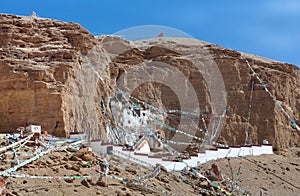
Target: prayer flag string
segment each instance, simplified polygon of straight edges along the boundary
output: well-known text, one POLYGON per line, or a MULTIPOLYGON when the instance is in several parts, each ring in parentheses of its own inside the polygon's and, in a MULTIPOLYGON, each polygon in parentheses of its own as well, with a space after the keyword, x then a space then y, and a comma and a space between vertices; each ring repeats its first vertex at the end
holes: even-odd
POLYGON ((288 113, 283 107, 281 104, 281 102, 277 100, 275 96, 270 92, 266 85, 254 70, 251 66, 247 59, 246 59, 242 57, 240 58, 244 60, 245 60, 246 63, 249 68, 252 72, 254 76, 258 79, 261 85, 264 89, 269 95, 273 100, 275 103, 287 117, 291 122, 292 126, 298 131, 300 131, 300 127, 299 126, 295 121, 292 116, 288 114, 288 113))

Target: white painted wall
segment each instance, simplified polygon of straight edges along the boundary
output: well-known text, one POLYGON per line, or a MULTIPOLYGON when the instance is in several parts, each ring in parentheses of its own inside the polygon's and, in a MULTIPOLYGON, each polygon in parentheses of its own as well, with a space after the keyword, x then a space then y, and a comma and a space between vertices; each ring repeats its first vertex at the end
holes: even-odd
MULTIPOLYGON (((127 108, 128 109, 123 108, 122 104, 117 101, 112 100, 111 103, 111 109, 115 119, 118 123, 123 129, 134 134, 135 134, 135 138, 137 138, 142 134, 149 134, 147 130, 146 131, 146 127, 153 132, 157 130, 161 130, 160 126, 155 123, 151 120, 149 120, 149 116, 158 120, 164 123, 164 119, 163 115, 154 113, 149 110, 144 110, 140 111, 140 116, 135 116, 133 115, 134 111, 129 109, 129 104, 127 108)), ((151 148, 154 148, 158 146, 158 142, 154 141, 150 141, 155 139, 149 139, 149 144, 151 148)), ((132 134, 128 135, 132 136, 132 134)))
POLYGON ((194 167, 209 161, 223 158, 228 157, 251 156, 256 156, 266 154, 273 154, 273 150, 272 146, 268 145, 263 145, 261 146, 244 147, 224 149, 212 150, 208 150, 204 153, 198 153, 198 157, 192 157, 188 160, 184 160, 185 163, 179 162, 168 161, 164 161, 163 162, 161 158, 150 158, 147 156, 135 155, 133 151, 128 151, 124 152, 122 151, 122 147, 114 147, 114 150, 118 151, 121 153, 126 154, 126 156, 123 155, 123 158, 127 158, 138 163, 140 162, 134 160, 134 159, 143 161, 151 165, 160 164, 164 166, 168 171, 179 170, 183 170, 186 166, 187 163, 190 166, 194 167))
MULTIPOLYGON (((133 116, 133 112, 128 109, 123 109, 121 104, 116 101, 112 101, 111 104, 113 113, 121 125, 125 130, 132 131, 132 134, 136 134, 136 137, 142 133, 148 133, 145 129, 145 124, 151 131, 159 130, 159 126, 147 118, 150 116, 163 122, 164 120, 163 116, 153 113, 149 110, 141 111, 140 116, 133 116)), ((190 159, 184 161, 189 165, 193 167, 206 162, 227 157, 252 156, 256 156, 264 154, 273 154, 272 146, 266 145, 261 146, 241 147, 232 147, 228 149, 208 150, 203 154, 199 153, 197 157, 193 157, 190 159)), ((154 165, 157 163, 164 165, 168 171, 175 170, 181 170, 186 167, 186 164, 178 162, 164 161, 160 158, 149 158, 148 156, 136 155, 130 151, 123 152, 121 147, 113 147, 117 155, 129 159, 138 163, 144 162, 144 165, 154 165)), ((154 145, 155 141, 149 141, 150 146, 154 145)))

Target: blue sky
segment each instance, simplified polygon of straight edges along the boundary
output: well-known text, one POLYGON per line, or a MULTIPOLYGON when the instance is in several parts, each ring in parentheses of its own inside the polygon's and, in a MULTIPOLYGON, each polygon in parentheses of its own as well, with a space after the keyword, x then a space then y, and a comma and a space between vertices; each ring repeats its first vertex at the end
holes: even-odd
POLYGON ((300 65, 300 1, 294 0, 256 0, 246 1, 230 0, 226 1, 218 0, 213 1, 195 0, 118 0, 94 0, 86 1, 74 0, 70 1, 64 0, 1 0, 0 5, 0 12, 21 15, 30 15, 33 10, 41 17, 44 17, 67 21, 77 22, 94 34, 112 34, 126 28, 143 25, 161 25, 176 28, 189 34, 195 38, 233 49, 258 55, 293 64, 300 65))

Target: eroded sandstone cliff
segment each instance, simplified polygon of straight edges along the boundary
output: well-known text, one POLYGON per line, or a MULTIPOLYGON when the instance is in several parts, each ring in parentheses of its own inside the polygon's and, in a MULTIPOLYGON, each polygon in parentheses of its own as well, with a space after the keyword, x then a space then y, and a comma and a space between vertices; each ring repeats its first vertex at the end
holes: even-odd
MULTIPOLYGON (((299 145, 299 136, 296 130, 292 128, 291 124, 286 115, 282 112, 256 78, 254 81, 254 86, 252 102, 250 103, 251 83, 252 72, 247 65, 245 59, 247 59, 255 71, 267 86, 270 91, 282 104, 285 109, 293 118, 298 119, 298 125, 299 123, 300 85, 299 80, 299 68, 293 65, 279 62, 231 50, 207 43, 189 39, 180 39, 158 38, 150 40, 136 41, 132 43, 134 49, 119 56, 113 60, 115 66, 122 70, 135 65, 142 66, 142 62, 146 61, 157 62, 163 62, 178 68, 192 85, 196 91, 200 108, 211 111, 212 103, 212 95, 208 86, 209 80, 204 80, 205 76, 205 71, 197 69, 195 64, 212 64, 211 59, 216 63, 224 81, 227 98, 227 107, 226 122, 218 140, 231 145, 236 144, 243 144, 246 138, 245 131, 248 125, 248 121, 249 103, 251 106, 251 113, 248 143, 261 144, 265 138, 277 148, 299 145)), ((178 97, 170 88, 162 85, 145 83, 139 88, 134 91, 133 95, 152 104, 162 105, 167 109, 181 109, 178 97)), ((175 125, 179 125, 178 120, 168 119, 170 124, 175 125)), ((134 75, 137 77, 141 74, 138 68, 134 75)), ((188 93, 183 91, 186 99, 190 99, 188 93)), ((166 130, 166 135, 171 132, 166 130)), ((203 128, 200 120, 199 125, 203 128)))
MULTIPOLYGON (((0 15, 0 130, 12 130, 20 126, 31 124, 41 124, 43 128, 53 134, 60 136, 66 136, 71 131, 77 130, 81 131, 89 129, 93 131, 95 137, 105 139, 105 128, 108 122, 102 113, 101 100, 107 105, 109 97, 113 96, 115 85, 121 76, 132 68, 137 68, 131 74, 138 77, 143 66, 158 62, 173 66, 185 76, 184 82, 190 83, 196 92, 199 108, 211 113, 213 96, 209 90, 211 84, 207 83, 205 72, 209 75, 210 70, 199 71, 195 64, 205 64, 216 63, 224 81, 227 99, 227 112, 225 126, 217 140, 227 144, 243 144, 245 140, 251 85, 251 72, 242 58, 246 58, 279 101, 283 103, 284 108, 299 122, 300 100, 300 93, 299 70, 296 66, 238 52, 207 43, 190 39, 168 38, 161 37, 149 40, 137 41, 128 41, 115 37, 106 37, 96 38, 83 28, 76 24, 34 17, 24 17, 8 15, 0 15)), ((290 122, 260 85, 255 79, 249 133, 249 143, 260 144, 265 138, 277 148, 299 145, 299 135, 291 126, 290 122)), ((168 109, 181 109, 178 96, 170 87, 154 82, 146 82, 133 91, 134 96, 149 103, 168 109)), ((188 99, 192 92, 187 89, 182 89, 183 99, 188 99)), ((177 126, 178 120, 166 119, 168 123, 177 126)), ((170 76, 170 72, 166 71, 162 78, 170 76)), ((195 105, 185 102, 187 109, 195 105)), ((166 131, 167 136, 171 138, 171 134, 166 131)))
MULTIPOLYGON (((0 63, 0 130, 10 131, 14 130, 18 127, 33 124, 41 124, 44 130, 59 136, 65 136, 69 131, 83 128, 87 129, 87 124, 90 123, 91 129, 100 129, 99 124, 92 120, 87 123, 88 114, 86 112, 89 107, 90 99, 96 97, 100 100, 99 91, 92 91, 79 83, 89 82, 91 79, 90 85, 97 85, 97 79, 81 77, 86 71, 83 66, 86 62, 82 59, 82 55, 86 55, 89 50, 96 44, 97 40, 85 29, 74 23, 66 23, 59 21, 34 17, 24 17, 9 15, 0 15, 0 54, 1 58, 0 63)), ((96 105, 93 101, 93 108, 96 105)))

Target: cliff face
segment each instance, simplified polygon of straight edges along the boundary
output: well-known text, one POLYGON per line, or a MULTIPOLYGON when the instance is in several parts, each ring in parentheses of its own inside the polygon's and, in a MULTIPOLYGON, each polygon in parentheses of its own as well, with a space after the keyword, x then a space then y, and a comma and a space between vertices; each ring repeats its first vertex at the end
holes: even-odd
MULTIPOLYGON (((96 137, 105 139, 105 129, 107 121, 102 112, 101 99, 107 104, 114 91, 115 85, 123 74, 134 68, 130 73, 132 78, 137 78, 136 83, 145 79, 140 76, 145 66, 150 67, 159 62, 173 67, 180 71, 185 79, 181 81, 186 87, 190 84, 195 91, 200 109, 211 113, 214 94, 210 91, 210 87, 217 87, 209 83, 207 79, 210 71, 209 66, 202 73, 195 64, 204 65, 216 64, 224 82, 227 98, 227 112, 225 126, 220 135, 218 141, 230 144, 242 144, 245 140, 251 85, 251 72, 242 58, 246 58, 270 90, 283 105, 286 110, 296 119, 300 119, 300 94, 299 69, 295 66, 229 50, 209 43, 187 39, 156 38, 156 39, 131 42, 112 37, 100 38, 95 38, 77 24, 32 17, 23 17, 7 15, 0 15, 0 22, 0 118, 0 130, 11 130, 27 124, 40 124, 49 132, 59 136, 68 135, 69 131, 76 130, 80 131, 90 129, 94 131, 96 137)), ((249 135, 249 143, 260 144, 265 138, 277 148, 296 145, 299 143, 299 135, 292 128, 287 118, 260 85, 258 80, 255 80, 253 95, 249 135)), ((180 89, 180 97, 170 86, 151 81, 143 83, 132 92, 135 97, 166 109, 181 109, 182 100, 186 100, 185 109, 192 111, 194 106, 189 99, 193 93, 187 88, 180 89)), ((168 69, 161 75, 160 80, 166 80, 172 75, 168 69)), ((178 120, 166 118, 166 122, 175 126, 179 124, 178 120)), ((166 131, 167 136, 171 138, 171 134, 166 131)), ((210 81, 221 79, 217 77, 210 81)))
MULTIPOLYGON (((265 138, 277 148, 299 145, 299 135, 296 130, 292 128, 290 121, 288 119, 261 85, 257 79, 255 79, 252 104, 252 110, 249 131, 249 138, 252 143, 261 143, 265 138)), ((228 95, 228 104, 231 109, 228 114, 225 128, 221 135, 220 139, 223 138, 231 143, 239 143, 245 139, 244 131, 246 126, 248 112, 251 84, 251 80, 250 71, 243 60, 227 58, 221 62, 217 61, 225 81, 226 91, 228 95)), ((289 114, 299 121, 300 86, 299 77, 299 70, 296 66, 264 59, 255 56, 244 54, 240 54, 244 57, 247 58, 256 72, 267 86, 270 91, 283 106, 289 114)))
MULTIPOLYGON (((292 128, 290 121, 288 119, 261 85, 258 79, 255 78, 254 83, 253 98, 250 104, 250 100, 252 77, 252 73, 246 63, 245 59, 247 59, 255 71, 267 86, 270 91, 283 106, 286 111, 295 119, 299 119, 300 89, 299 74, 299 70, 296 66, 267 59, 252 55, 237 52, 214 45, 196 40, 184 39, 156 38, 158 39, 131 42, 133 49, 117 56, 113 61, 115 66, 122 71, 118 74, 121 75, 126 70, 132 72, 130 68, 137 66, 130 78, 136 78, 140 77, 142 62, 153 62, 162 62, 177 68, 191 84, 193 89, 195 89, 200 109, 212 112, 212 100, 214 95, 209 87, 209 85, 216 89, 220 89, 221 84, 213 85, 213 80, 219 80, 217 73, 209 73, 208 76, 212 78, 207 80, 206 72, 210 72, 208 68, 204 66, 197 69, 195 64, 208 64, 210 68, 214 61, 221 73, 222 80, 224 81, 227 98, 227 108, 226 121, 223 129, 220 134, 218 141, 230 144, 243 144, 246 138, 245 131, 248 125, 248 121, 249 103, 251 106, 251 112, 250 125, 248 129, 249 134, 248 143, 261 144, 266 139, 277 149, 290 146, 299 145, 299 136, 296 130, 292 128)), ((146 102, 165 107, 167 109, 180 109, 180 102, 177 97, 183 95, 184 99, 191 100, 190 95, 185 89, 181 91, 182 95, 175 94, 173 89, 165 85, 153 84, 146 82, 134 91, 133 95, 146 102)), ((169 119, 166 121, 178 128, 179 120, 169 119)), ((171 71, 167 71, 162 77, 168 78, 168 75, 172 75, 171 71)), ((171 137, 170 131, 165 130, 167 136, 171 137)), ((176 85, 180 84, 179 80, 175 80, 176 85)), ((203 129, 203 124, 199 120, 199 124, 203 129)), ((151 63, 146 64, 151 67, 151 63)), ((195 132, 200 136, 199 132, 195 132)))
POLYGON ((101 114, 100 111, 92 116, 94 119, 89 122, 86 120, 88 116, 90 99, 94 96, 99 100, 93 100, 93 109, 96 101, 100 101, 101 93, 98 91, 91 91, 86 82, 90 83, 90 85, 98 85, 98 79, 81 77, 86 71, 83 66, 87 63, 82 59, 82 55, 86 55, 89 50, 96 44, 97 40, 84 29, 77 24, 33 17, 23 17, 8 15, 0 15, 0 57, 0 130, 13 131, 18 127, 33 124, 41 124, 43 128, 53 134, 60 136, 64 136, 71 130, 77 129, 81 131, 87 128, 87 124, 90 123, 91 129, 100 129, 99 124, 95 122, 95 118, 101 114))

